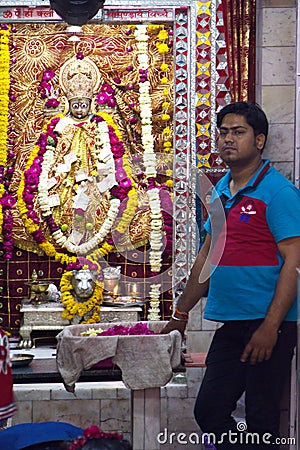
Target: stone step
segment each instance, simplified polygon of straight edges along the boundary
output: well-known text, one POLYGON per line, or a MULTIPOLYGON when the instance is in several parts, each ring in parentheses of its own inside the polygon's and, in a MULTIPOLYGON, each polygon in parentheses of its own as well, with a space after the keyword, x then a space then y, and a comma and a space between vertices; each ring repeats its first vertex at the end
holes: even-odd
POLYGON ((207 354, 206 352, 200 352, 198 353, 187 353, 183 354, 184 362, 185 367, 198 367, 205 368, 206 366, 205 362, 207 354))

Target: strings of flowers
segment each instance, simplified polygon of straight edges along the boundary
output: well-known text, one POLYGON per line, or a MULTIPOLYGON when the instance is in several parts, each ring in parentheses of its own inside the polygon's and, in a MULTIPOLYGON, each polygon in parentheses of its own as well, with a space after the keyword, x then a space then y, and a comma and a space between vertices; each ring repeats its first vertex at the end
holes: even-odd
POLYGON ((144 149, 144 156, 145 174, 148 179, 149 187, 148 194, 151 214, 150 251, 149 261, 153 272, 159 272, 161 268, 162 242, 163 237, 162 232, 162 219, 159 196, 159 190, 155 186, 155 179, 157 174, 156 165, 156 155, 154 151, 154 138, 152 132, 152 109, 150 93, 150 83, 148 80, 149 59, 148 54, 148 41, 149 37, 147 33, 147 25, 138 25, 135 30, 134 34, 137 41, 139 69, 140 80, 139 85, 139 98, 142 129, 142 142, 144 149))
POLYGON ((162 235, 163 220, 159 193, 159 189, 153 186, 152 185, 148 192, 149 200, 149 204, 151 212, 151 228, 150 237, 151 247, 149 259, 151 266, 153 272, 159 272, 161 268, 163 245, 163 233, 162 235))
MULTIPOLYGON (((164 250, 169 251, 172 246, 172 224, 170 207, 171 198, 168 192, 164 194, 160 194, 161 188, 156 184, 157 170, 157 164, 156 155, 154 151, 154 140, 152 132, 152 109, 150 93, 150 84, 148 80, 148 70, 149 66, 147 25, 138 25, 134 33, 137 43, 140 81, 139 79, 139 98, 141 113, 142 135, 142 142, 144 149, 144 162, 146 175, 148 184, 148 193, 151 215, 150 249, 149 260, 152 272, 160 272, 162 265, 162 254, 164 250), (163 212, 161 201, 163 201, 163 207, 167 208, 168 212, 163 212)), ((159 302, 161 286, 152 284, 150 291, 150 306, 148 320, 159 320, 159 302)), ((169 50, 169 46, 165 43, 168 38, 168 34, 166 30, 159 30, 157 48, 160 54, 164 56, 169 50)), ((167 113, 171 105, 167 100, 170 91, 165 87, 163 94, 166 100, 162 103, 163 113, 161 117, 163 122, 169 121, 171 116, 167 113)), ((164 151, 171 151, 170 137, 171 131, 169 127, 165 126, 163 131, 164 141, 164 151)), ((162 62, 160 69, 164 76, 161 79, 161 83, 167 85, 169 81, 166 75, 169 71, 169 67, 165 62, 165 57, 162 62)), ((169 182, 168 187, 172 187, 169 182)))
POLYGON ((161 284, 152 284, 150 287, 150 307, 148 313, 148 320, 151 321, 156 321, 160 320, 160 314, 159 303, 161 287, 161 284))
POLYGON ((154 139, 152 129, 152 107, 150 93, 150 83, 148 79, 149 58, 148 53, 148 41, 149 37, 147 34, 147 25, 137 25, 134 34, 135 38, 137 42, 139 70, 140 79, 139 82, 139 100, 141 120, 142 130, 142 143, 144 151, 144 156, 143 154, 145 168, 146 168, 145 172, 147 177, 156 177, 156 156, 154 150, 154 139))
POLYGON ((70 253, 83 254, 88 254, 98 245, 102 242, 111 230, 119 213, 120 202, 126 203, 125 199, 129 199, 116 229, 120 233, 126 229, 135 213, 138 199, 130 166, 126 157, 123 144, 120 140, 121 135, 111 116, 106 113, 99 113, 92 118, 98 128, 98 143, 104 145, 96 147, 96 156, 98 164, 107 162, 111 156, 111 173, 115 172, 118 184, 111 189, 110 207, 107 216, 98 232, 88 241, 79 245, 73 244, 56 223, 53 218, 49 202, 48 175, 54 159, 54 154, 57 142, 56 126, 62 116, 60 115, 52 119, 46 128, 46 132, 42 134, 29 159, 24 175, 24 180, 21 180, 20 188, 18 193, 19 207, 26 228, 38 244, 47 254, 62 262, 69 263, 68 256, 63 253, 57 252, 52 244, 48 242, 40 228, 40 220, 33 207, 36 190, 38 193, 38 198, 42 214, 55 242, 70 253))
MULTIPOLYGON (((108 124, 108 126, 110 153, 113 157, 113 164, 111 166, 116 178, 117 185, 112 188, 110 192, 112 196, 119 200, 119 212, 118 216, 121 219, 115 224, 114 222, 113 233, 114 244, 118 242, 119 237, 129 228, 130 223, 136 212, 138 204, 138 195, 135 186, 135 182, 132 175, 132 171, 122 142, 121 141, 121 135, 111 116, 106 113, 100 113, 93 119, 98 122, 98 127, 99 127, 98 116, 108 124)), ((100 142, 103 138, 103 151, 104 155, 109 155, 108 143, 104 133, 99 132, 98 136, 100 142)), ((108 156, 102 161, 106 162, 109 158, 108 156)))
MULTIPOLYGON (((6 190, 5 176, 10 177, 15 168, 11 167, 7 167, 7 152, 8 130, 8 123, 9 103, 10 97, 9 93, 10 87, 10 76, 9 72, 10 66, 9 39, 9 28, 6 24, 2 24, 0 30, 0 76, 1 80, 0 87, 0 235, 2 235, 3 243, 4 255, 6 259, 11 259, 13 250, 13 238, 12 236, 13 220, 11 209, 15 203, 15 199, 6 190)), ((13 95, 10 99, 14 100, 13 95)))
POLYGON ((86 336, 107 336, 142 335, 153 335, 157 333, 148 328, 147 324, 138 322, 134 325, 129 327, 122 325, 115 325, 105 330, 92 328, 88 330, 82 332, 81 335, 86 336))
MULTIPOLYGON (((156 155, 154 151, 154 138, 152 132, 152 107, 150 93, 150 83, 147 78, 149 65, 148 48, 148 44, 147 25, 137 25, 134 34, 137 42, 140 79, 139 86, 139 98, 142 129, 142 141, 144 152, 143 156, 146 176, 150 182, 148 194, 151 214, 150 250, 149 260, 152 272, 159 272, 161 268, 162 240, 162 217, 160 208, 159 191, 155 186, 155 179, 157 174, 156 167, 156 155)), ((153 300, 157 304, 157 299, 152 288, 149 293, 150 297, 150 310, 153 310, 153 300)), ((153 315, 149 314, 148 319, 153 321, 153 315)))
MULTIPOLYGON (((43 161, 43 156, 48 146, 50 147, 56 143, 56 137, 54 133, 55 124, 61 119, 58 116, 50 121, 48 126, 41 135, 38 142, 34 147, 32 152, 28 159, 25 170, 22 174, 17 194, 19 211, 26 230, 30 234, 41 249, 47 256, 52 257, 63 264, 67 264, 76 261, 76 257, 68 255, 64 253, 56 251, 54 245, 47 240, 40 227, 40 220, 34 208, 34 202, 35 192, 38 187, 40 172, 41 174, 41 165, 43 161)), ((54 232, 57 226, 51 219, 51 215, 46 213, 48 212, 43 210, 43 215, 50 225, 52 231, 54 232)))

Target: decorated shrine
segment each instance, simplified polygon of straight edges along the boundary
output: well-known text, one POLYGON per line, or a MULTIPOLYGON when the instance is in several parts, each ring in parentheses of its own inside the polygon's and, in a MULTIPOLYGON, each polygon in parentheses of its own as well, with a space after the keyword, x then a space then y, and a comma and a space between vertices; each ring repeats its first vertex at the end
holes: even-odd
MULTIPOLYGON (((299 4, 293 0, 180 0, 88 1, 94 9, 78 16, 71 10, 57 8, 70 4, 68 0, 1 0, 0 10, 0 328, 9 334, 2 339, 2 372, 6 370, 9 344, 14 365, 19 362, 14 350, 28 358, 23 366, 12 368, 17 410, 12 402, 13 418, 0 425, 63 420, 81 427, 98 424, 107 432, 123 432, 136 450, 174 449, 184 436, 186 448, 200 446, 202 437, 196 428, 192 409, 205 369, 205 357, 215 325, 201 319, 206 299, 202 298, 190 318, 184 348, 179 333, 164 335, 159 333, 171 315, 205 235, 203 224, 207 217, 212 188, 227 170, 217 151, 216 114, 223 105, 236 100, 258 101, 268 113, 271 131, 265 153, 275 167, 299 186, 299 133, 296 125, 299 115, 299 98, 294 96, 300 84, 298 66, 299 60, 299 4), (57 335, 58 345, 38 345, 34 335, 46 333, 57 335), (62 392, 62 381, 70 392, 62 392), (70 397, 76 386, 77 395, 70 397)), ((294 401, 296 385, 294 360, 291 372, 291 382, 282 405, 282 436, 295 436, 297 408, 294 401)))
MULTIPOLYGON (((0 8, 1 132, 1 214, 2 240, 0 277, 1 301, 0 318, 1 326, 14 333, 20 328, 22 313, 22 300, 30 298, 33 272, 37 274, 36 284, 52 283, 61 294, 60 300, 64 307, 63 318, 72 321, 76 315, 81 324, 101 321, 101 307, 107 293, 115 300, 131 297, 142 302, 142 318, 146 320, 168 319, 172 313, 173 303, 181 289, 203 237, 203 222, 207 214, 207 198, 213 185, 227 171, 216 150, 216 111, 238 95, 240 100, 253 97, 255 80, 248 73, 249 61, 254 61, 251 46, 245 48, 245 54, 236 60, 235 28, 236 16, 228 1, 215 0, 207 2, 167 5, 159 1, 150 7, 137 3, 130 7, 107 2, 88 23, 78 26, 67 24, 45 1, 36 1, 33 6, 22 0, 16 8, 8 1, 0 8), (72 278, 76 270, 89 270, 95 274, 94 294, 85 301, 78 301, 73 291, 72 278), (120 269, 114 293, 108 289, 109 277, 105 277, 105 269, 120 269)), ((256 24, 247 16, 243 27, 251 34, 256 24)))

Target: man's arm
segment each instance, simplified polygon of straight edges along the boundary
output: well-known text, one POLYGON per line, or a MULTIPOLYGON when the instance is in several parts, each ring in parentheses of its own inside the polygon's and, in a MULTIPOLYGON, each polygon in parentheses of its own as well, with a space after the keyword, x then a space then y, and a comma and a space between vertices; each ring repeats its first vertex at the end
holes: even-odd
POLYGON ((241 361, 245 362, 249 357, 251 365, 264 360, 270 359, 274 347, 277 341, 278 333, 280 326, 297 295, 297 275, 296 268, 300 266, 300 237, 295 237, 282 240, 278 244, 279 251, 284 261, 277 284, 273 299, 266 316, 260 327, 254 332, 241 357, 241 361))
MULTIPOLYGON (((200 299, 202 297, 207 295, 209 284, 209 263, 208 258, 211 242, 211 238, 208 233, 205 241, 198 254, 195 261, 183 293, 175 307, 182 313, 188 313, 196 304, 200 299)), ((178 329, 183 335, 187 322, 183 317, 175 311, 173 317, 163 329, 161 333, 169 333, 171 330, 178 329)))

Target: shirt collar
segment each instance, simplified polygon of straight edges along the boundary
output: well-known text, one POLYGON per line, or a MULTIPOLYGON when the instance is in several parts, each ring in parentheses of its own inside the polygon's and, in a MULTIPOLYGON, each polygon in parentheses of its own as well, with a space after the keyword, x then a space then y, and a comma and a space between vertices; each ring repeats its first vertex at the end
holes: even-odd
MULTIPOLYGON (((245 186, 244 186, 238 191, 240 192, 250 187, 253 187, 259 179, 260 175, 266 170, 268 165, 270 164, 270 160, 268 159, 262 159, 263 163, 262 165, 255 173, 245 186)), ((231 197, 229 185, 231 178, 231 171, 229 170, 226 174, 220 181, 220 183, 218 187, 218 191, 219 193, 223 193, 230 196, 231 197)))

